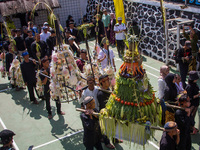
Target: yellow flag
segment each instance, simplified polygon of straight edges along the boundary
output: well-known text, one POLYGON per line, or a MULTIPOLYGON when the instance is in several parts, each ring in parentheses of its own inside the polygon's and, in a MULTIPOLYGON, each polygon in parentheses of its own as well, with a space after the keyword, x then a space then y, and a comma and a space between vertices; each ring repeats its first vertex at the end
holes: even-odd
POLYGON ((165 14, 165 8, 163 2, 164 4, 163 0, 160 0, 161 9, 163 21, 164 32, 165 34, 165 19, 166 21, 165 14))
POLYGON ((124 9, 123 0, 113 0, 115 8, 116 22, 118 17, 122 17, 122 23, 125 23, 125 16, 124 9))

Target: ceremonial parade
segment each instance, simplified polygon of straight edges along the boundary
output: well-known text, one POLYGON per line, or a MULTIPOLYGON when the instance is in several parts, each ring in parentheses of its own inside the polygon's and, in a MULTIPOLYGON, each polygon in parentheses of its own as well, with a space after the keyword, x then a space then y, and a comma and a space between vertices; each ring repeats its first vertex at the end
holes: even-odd
POLYGON ((0 150, 95 150, 106 150, 110 149, 123 150, 200 150, 200 114, 199 101, 200 93, 199 89, 200 65, 200 0, 91 0, 35 0, 31 1, 25 0, 0 0, 0 107, 0 150))

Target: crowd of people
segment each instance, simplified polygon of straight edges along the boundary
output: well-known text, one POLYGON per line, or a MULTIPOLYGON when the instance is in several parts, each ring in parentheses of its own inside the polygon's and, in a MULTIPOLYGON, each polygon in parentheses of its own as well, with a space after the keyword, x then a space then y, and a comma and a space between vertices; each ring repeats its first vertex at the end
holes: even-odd
POLYGON ((195 134, 200 131, 198 129, 194 127, 195 123, 195 117, 199 104, 199 97, 200 95, 199 90, 199 86, 197 85, 197 81, 199 78, 197 71, 190 71, 189 74, 188 83, 184 88, 182 83, 181 78, 178 74, 169 73, 169 67, 167 66, 162 66, 160 69, 160 75, 161 75, 158 80, 158 95, 160 100, 172 105, 179 106, 181 107, 181 109, 177 109, 169 107, 165 108, 162 109, 162 123, 164 126, 166 130, 161 139, 160 144, 160 149, 163 150, 171 149, 190 150, 191 148, 191 135, 189 134, 195 134))
MULTIPOLYGON (((168 107, 163 109, 162 120, 165 130, 163 133, 160 143, 160 149, 165 150, 174 149, 187 150, 191 149, 191 140, 190 133, 195 134, 199 131, 194 127, 195 123, 194 120, 199 104, 199 88, 197 84, 199 77, 197 71, 193 68, 189 73, 188 84, 186 84, 186 79, 191 61, 195 62, 198 54, 195 43, 196 37, 191 27, 191 33, 187 39, 183 48, 178 51, 177 58, 177 63, 179 63, 180 71, 180 75, 169 73, 169 66, 162 66, 160 69, 160 76, 158 80, 158 96, 160 100, 170 104, 182 107, 182 109, 176 109, 168 107)), ((46 108, 48 115, 48 119, 52 119, 52 115, 50 101, 51 98, 49 85, 50 83, 48 76, 50 76, 50 70, 49 66, 54 48, 57 44, 55 29, 51 28, 47 22, 44 22, 43 27, 40 29, 35 28, 33 22, 28 22, 28 27, 25 26, 21 29, 11 30, 12 41, 8 35, 3 42, 3 49, 5 54, 6 66, 6 71, 8 74, 8 79, 10 80, 9 70, 15 57, 21 62, 20 67, 24 83, 27 87, 30 100, 33 104, 39 104, 35 96, 34 91, 37 81, 36 76, 36 72, 38 69, 43 73, 39 76, 44 87, 44 94, 41 98, 46 101, 46 108)), ((105 135, 102 135, 97 117, 93 115, 93 112, 98 112, 105 107, 105 106, 110 94, 102 90, 111 90, 108 75, 104 74, 99 77, 99 85, 95 86, 95 80, 94 76, 87 76, 87 88, 80 93, 80 99, 81 107, 86 110, 80 116, 84 130, 83 143, 87 150, 92 150, 94 146, 98 150, 103 150, 101 143, 103 141, 108 148, 112 149, 116 148, 105 135)), ((114 13, 110 13, 105 9, 101 15, 96 12, 95 18, 92 23, 94 24, 97 35, 97 42, 101 45, 101 49, 98 55, 98 61, 101 65, 102 72, 109 64, 116 72, 115 57, 113 52, 109 47, 110 43, 112 45, 117 44, 117 48, 119 57, 123 58, 125 46, 124 40, 127 29, 126 25, 122 21, 122 17, 118 17, 116 22, 114 13)), ((69 47, 72 52, 77 59, 76 63, 81 72, 84 72, 83 67, 88 60, 88 56, 87 50, 79 48, 79 45, 81 41, 72 16, 69 15, 64 32, 62 34, 62 38, 69 47)), ((3 143, 3 148, 0 149, 8 150, 12 144, 12 140, 15 133, 9 130, 3 130, 0 134, 1 139, 3 143)), ((137 35, 138 37, 140 32, 137 25, 137 22, 133 21, 129 29, 128 33, 137 35)), ((57 114, 62 115, 66 115, 61 109, 61 104, 58 98, 56 100, 57 114)), ((18 91, 24 88, 11 83, 12 87, 18 91)), ((123 142, 122 140, 113 138, 113 142, 123 142)), ((83 23, 88 23, 86 16, 84 16, 83 23)))

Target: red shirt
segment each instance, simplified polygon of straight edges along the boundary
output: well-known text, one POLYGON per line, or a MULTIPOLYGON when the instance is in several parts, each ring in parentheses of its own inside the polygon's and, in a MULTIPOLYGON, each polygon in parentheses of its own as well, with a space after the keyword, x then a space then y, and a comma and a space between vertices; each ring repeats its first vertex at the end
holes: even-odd
POLYGON ((83 72, 83 67, 85 64, 86 63, 82 60, 80 59, 76 61, 77 65, 81 72, 83 72))

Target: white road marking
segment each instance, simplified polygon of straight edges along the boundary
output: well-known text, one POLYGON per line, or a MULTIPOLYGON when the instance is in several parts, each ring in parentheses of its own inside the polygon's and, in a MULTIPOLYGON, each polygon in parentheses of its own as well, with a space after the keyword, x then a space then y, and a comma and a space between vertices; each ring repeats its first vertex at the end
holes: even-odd
POLYGON ((158 72, 161 72, 159 70, 155 68, 143 63, 144 65, 145 66, 154 70, 158 72))
POLYGON ((9 90, 13 88, 5 88, 7 89, 0 90, 0 92, 8 91, 9 90))
POLYGON ((147 142, 153 146, 158 150, 159 150, 159 146, 158 146, 154 143, 152 141, 148 140, 147 142))
POLYGON ((156 78, 160 78, 159 77, 147 71, 146 72, 146 73, 156 78))
POLYGON ((53 140, 48 142, 35 147, 32 148, 34 149, 38 149, 39 148, 50 144, 63 139, 71 136, 79 133, 83 132, 83 129, 76 132, 72 133, 71 133, 63 137, 53 140))
MULTIPOLYGON (((15 149, 15 150, 19 150, 19 149, 15 141, 14 140, 13 138, 13 143, 12 144, 15 149)), ((0 122, 3 128, 6 129, 7 129, 7 128, 4 123, 2 119, 0 117, 0 122)))

